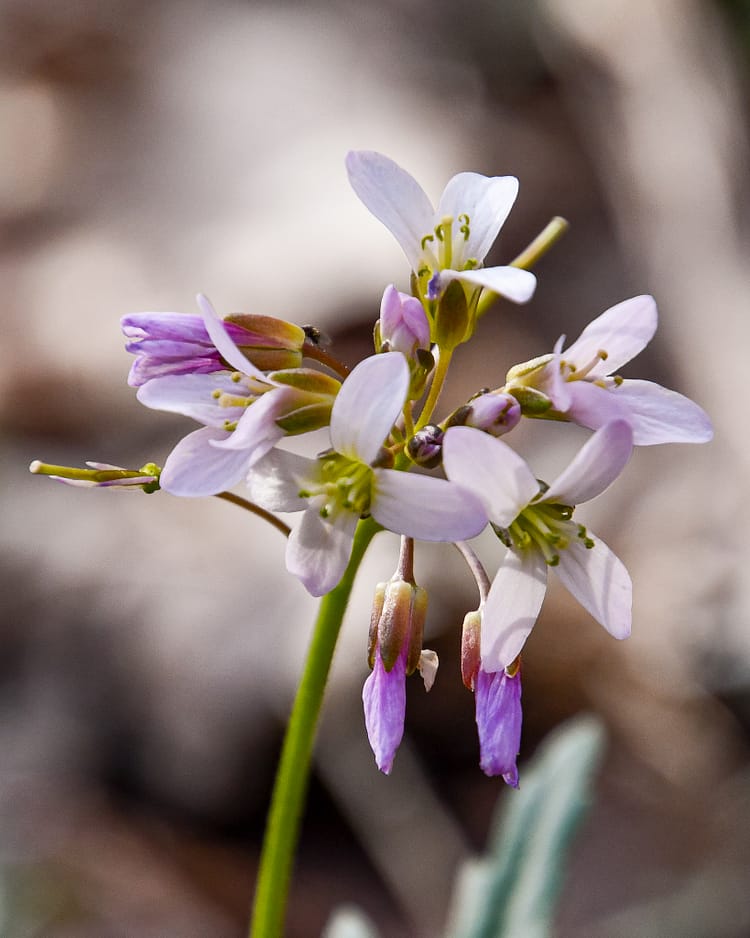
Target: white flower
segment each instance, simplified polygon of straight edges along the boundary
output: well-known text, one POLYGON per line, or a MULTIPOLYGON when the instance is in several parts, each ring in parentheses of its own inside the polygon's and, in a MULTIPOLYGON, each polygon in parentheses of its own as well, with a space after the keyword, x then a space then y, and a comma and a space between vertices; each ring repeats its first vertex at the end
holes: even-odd
POLYGON ((513 176, 489 177, 469 172, 460 173, 449 181, 435 210, 426 194, 414 178, 389 158, 373 151, 354 151, 347 154, 346 165, 352 187, 365 206, 388 228, 398 241, 419 281, 421 294, 435 300, 452 279, 477 287, 485 287, 516 302, 526 302, 534 292, 536 279, 530 272, 509 266, 483 268, 484 260, 514 204, 518 190, 518 180, 513 176))
POLYGON ((253 464, 247 479, 252 500, 272 511, 304 511, 301 521, 287 540, 286 566, 314 596, 323 595, 337 585, 346 567, 358 519, 369 514, 386 529, 406 536, 429 541, 455 541, 476 535, 486 524, 487 516, 480 499, 460 486, 446 480, 378 466, 381 449, 404 405, 409 385, 409 367, 400 351, 371 356, 358 364, 345 381, 333 405, 330 424, 332 450, 312 459, 276 449, 253 464))
POLYGON ((631 581, 623 564, 600 539, 570 519, 575 506, 600 494, 615 480, 629 459, 632 449, 632 431, 628 421, 614 420, 593 434, 570 464, 549 488, 542 489, 524 460, 500 440, 472 428, 457 427, 447 430, 443 446, 443 462, 448 477, 476 493, 483 501, 490 520, 508 548, 491 587, 483 612, 481 634, 481 663, 485 671, 494 672, 511 665, 520 652, 538 616, 546 589, 548 566, 555 566, 562 582, 583 607, 617 639, 627 638, 631 627, 631 581))

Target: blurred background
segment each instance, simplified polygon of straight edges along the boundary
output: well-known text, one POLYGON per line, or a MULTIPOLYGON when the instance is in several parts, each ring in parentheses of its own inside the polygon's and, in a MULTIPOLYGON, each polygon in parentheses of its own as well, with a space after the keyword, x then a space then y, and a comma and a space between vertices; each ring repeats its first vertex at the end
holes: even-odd
MULTIPOLYGON (((221 311, 261 312, 315 325, 331 335, 337 355, 351 364, 367 353, 384 284, 408 288, 408 270, 397 244, 350 192, 342 162, 347 149, 380 149, 413 173, 435 200, 450 175, 463 170, 519 176, 520 197, 490 259, 505 264, 557 213, 571 221, 571 231, 538 266, 539 291, 525 308, 499 303, 483 321, 477 340, 459 351, 444 405, 461 402, 481 385, 501 385, 508 366, 549 350, 562 331, 572 340, 589 320, 625 297, 652 292, 661 310, 659 335, 625 374, 656 380, 696 399, 715 419, 716 439, 711 445, 641 448, 615 489, 581 515, 626 561, 635 585, 633 637, 617 644, 554 582, 524 658, 525 725, 521 767, 550 729, 580 710, 601 715, 610 739, 592 810, 572 851, 556 926, 559 937, 741 938, 750 934, 750 579, 746 571, 750 434, 743 386, 750 343, 748 252, 748 1, 673 0, 473 0, 460 8, 446 0, 386 0, 377 4, 163 0, 4 0, 0 9, 0 439, 0 933, 8 938, 236 938, 244 934, 275 761, 316 605, 283 568, 283 538, 259 521, 217 501, 67 489, 26 472, 31 458, 80 466, 87 458, 131 467, 163 460, 191 422, 141 408, 130 388, 118 317, 139 310, 195 311, 194 294, 203 290, 221 311)), ((320 739, 289 914, 289 938, 315 937, 341 902, 357 902, 388 937, 427 938, 441 933, 457 864, 481 850, 502 783, 479 772, 472 697, 460 683, 458 647, 462 613, 477 604, 472 582, 448 548, 419 548, 416 575, 430 593, 428 644, 440 653, 441 671, 429 697, 416 678, 409 683, 407 733, 390 779, 378 774, 365 738, 360 699, 372 588, 394 571, 396 539, 378 537, 359 577, 337 656, 320 739)), ((551 479, 587 435, 540 421, 512 436, 540 476, 551 479)))

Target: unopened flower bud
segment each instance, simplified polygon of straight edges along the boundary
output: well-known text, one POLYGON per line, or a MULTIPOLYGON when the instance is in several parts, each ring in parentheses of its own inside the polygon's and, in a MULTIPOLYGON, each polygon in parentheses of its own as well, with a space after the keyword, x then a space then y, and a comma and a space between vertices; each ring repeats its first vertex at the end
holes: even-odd
POLYGON ((410 458, 418 465, 428 468, 434 468, 440 464, 444 432, 439 426, 428 424, 410 438, 407 445, 407 451, 410 458))
POLYGON ((452 280, 439 298, 435 318, 435 328, 434 339, 440 349, 451 350, 464 341, 469 330, 470 316, 465 292, 461 283, 457 280, 452 280))
POLYGON ((507 433, 520 422, 522 411, 521 406, 513 395, 497 391, 480 394, 469 402, 469 413, 465 422, 466 426, 474 427, 497 437, 507 433))
POLYGON ((305 329, 297 325, 277 318, 261 315, 236 313, 225 317, 224 322, 236 327, 229 332, 236 345, 259 370, 267 371, 300 367, 303 355, 302 349, 306 339, 305 329))
POLYGON ((397 576, 386 583, 378 584, 371 618, 369 652, 368 656, 370 667, 374 667, 375 651, 377 647, 386 672, 391 671, 398 657, 406 650, 406 675, 411 674, 419 667, 422 650, 422 640, 427 608, 427 592, 422 588, 397 576))
POLYGON ((385 289, 381 303, 380 318, 376 326, 376 351, 400 351, 408 358, 412 359, 418 349, 428 350, 430 345, 430 328, 428 318, 420 301, 414 297, 400 292, 391 284, 385 289))
POLYGON ((480 666, 480 643, 482 614, 481 609, 466 613, 462 629, 461 654, 461 670, 463 682, 469 690, 474 690, 475 682, 480 666))

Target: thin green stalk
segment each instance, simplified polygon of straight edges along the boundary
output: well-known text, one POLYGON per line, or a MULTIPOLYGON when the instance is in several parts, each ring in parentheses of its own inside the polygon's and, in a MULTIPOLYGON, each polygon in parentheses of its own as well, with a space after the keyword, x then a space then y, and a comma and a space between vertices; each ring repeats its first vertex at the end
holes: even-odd
MULTIPOLYGON (((528 270, 564 235, 569 226, 568 221, 559 216, 554 216, 540 234, 508 265, 515 267, 528 270)), ((492 304, 499 298, 498 294, 485 290, 482 294, 477 309, 477 317, 482 316, 492 304)))
POLYGON ((415 428, 418 431, 428 424, 436 406, 443 386, 452 357, 453 352, 453 348, 445 348, 440 350, 440 352, 437 365, 428 396, 421 414, 415 428))
POLYGON ((356 532, 351 558, 341 581, 334 590, 322 598, 302 676, 298 688, 285 736, 270 807, 261 858, 249 935, 253 938, 282 938, 290 878, 308 782, 313 745, 328 676, 337 640, 356 574, 366 549, 379 527, 372 519, 360 522, 356 532))

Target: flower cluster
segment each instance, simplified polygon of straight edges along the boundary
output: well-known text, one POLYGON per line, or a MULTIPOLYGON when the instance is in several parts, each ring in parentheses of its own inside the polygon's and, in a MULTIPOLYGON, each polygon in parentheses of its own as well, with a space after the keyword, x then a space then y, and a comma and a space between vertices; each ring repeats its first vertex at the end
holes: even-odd
POLYGON ((300 513, 287 541, 286 568, 316 597, 336 589, 348 564, 357 527, 364 518, 402 537, 394 578, 377 587, 370 628, 368 658, 371 671, 363 690, 366 729, 380 770, 390 772, 404 726, 406 677, 419 669, 428 690, 436 677, 437 655, 422 646, 428 594, 414 581, 414 541, 453 542, 462 553, 478 587, 479 607, 466 613, 460 642, 463 682, 474 693, 482 770, 516 786, 521 727, 521 652, 541 609, 550 566, 582 606, 616 639, 628 637, 631 626, 631 581, 623 565, 602 540, 573 518, 577 506, 603 493, 624 470, 634 445, 708 441, 712 434, 709 418, 693 401, 651 382, 621 378, 615 373, 651 340, 657 325, 656 304, 648 295, 624 301, 598 316, 565 351, 562 336, 550 353, 510 368, 503 386, 483 390, 441 421, 435 413, 453 351, 473 336, 478 319, 497 294, 520 304, 530 299, 536 286, 529 251, 507 266, 484 267, 485 259, 513 205, 519 188, 516 178, 462 173, 451 178, 435 210, 419 184, 393 161, 375 152, 352 152, 345 161, 352 187, 363 203, 395 236, 411 266, 410 292, 386 286, 374 332, 376 352, 350 370, 324 348, 317 331, 263 315, 235 314, 220 318, 206 297, 198 296, 200 314, 140 313, 124 317, 122 326, 135 359, 128 379, 144 406, 186 415, 203 425, 176 444, 161 470, 151 463, 136 472, 94 462, 84 471, 34 462, 31 469, 74 484, 164 490, 178 496, 220 495, 242 483, 258 511, 300 513), (548 486, 503 439, 525 418, 572 422, 594 431, 567 468, 548 486), (285 449, 285 438, 328 428, 329 446, 312 459, 285 449), (467 542, 489 526, 497 540, 497 570, 492 580, 467 542))

